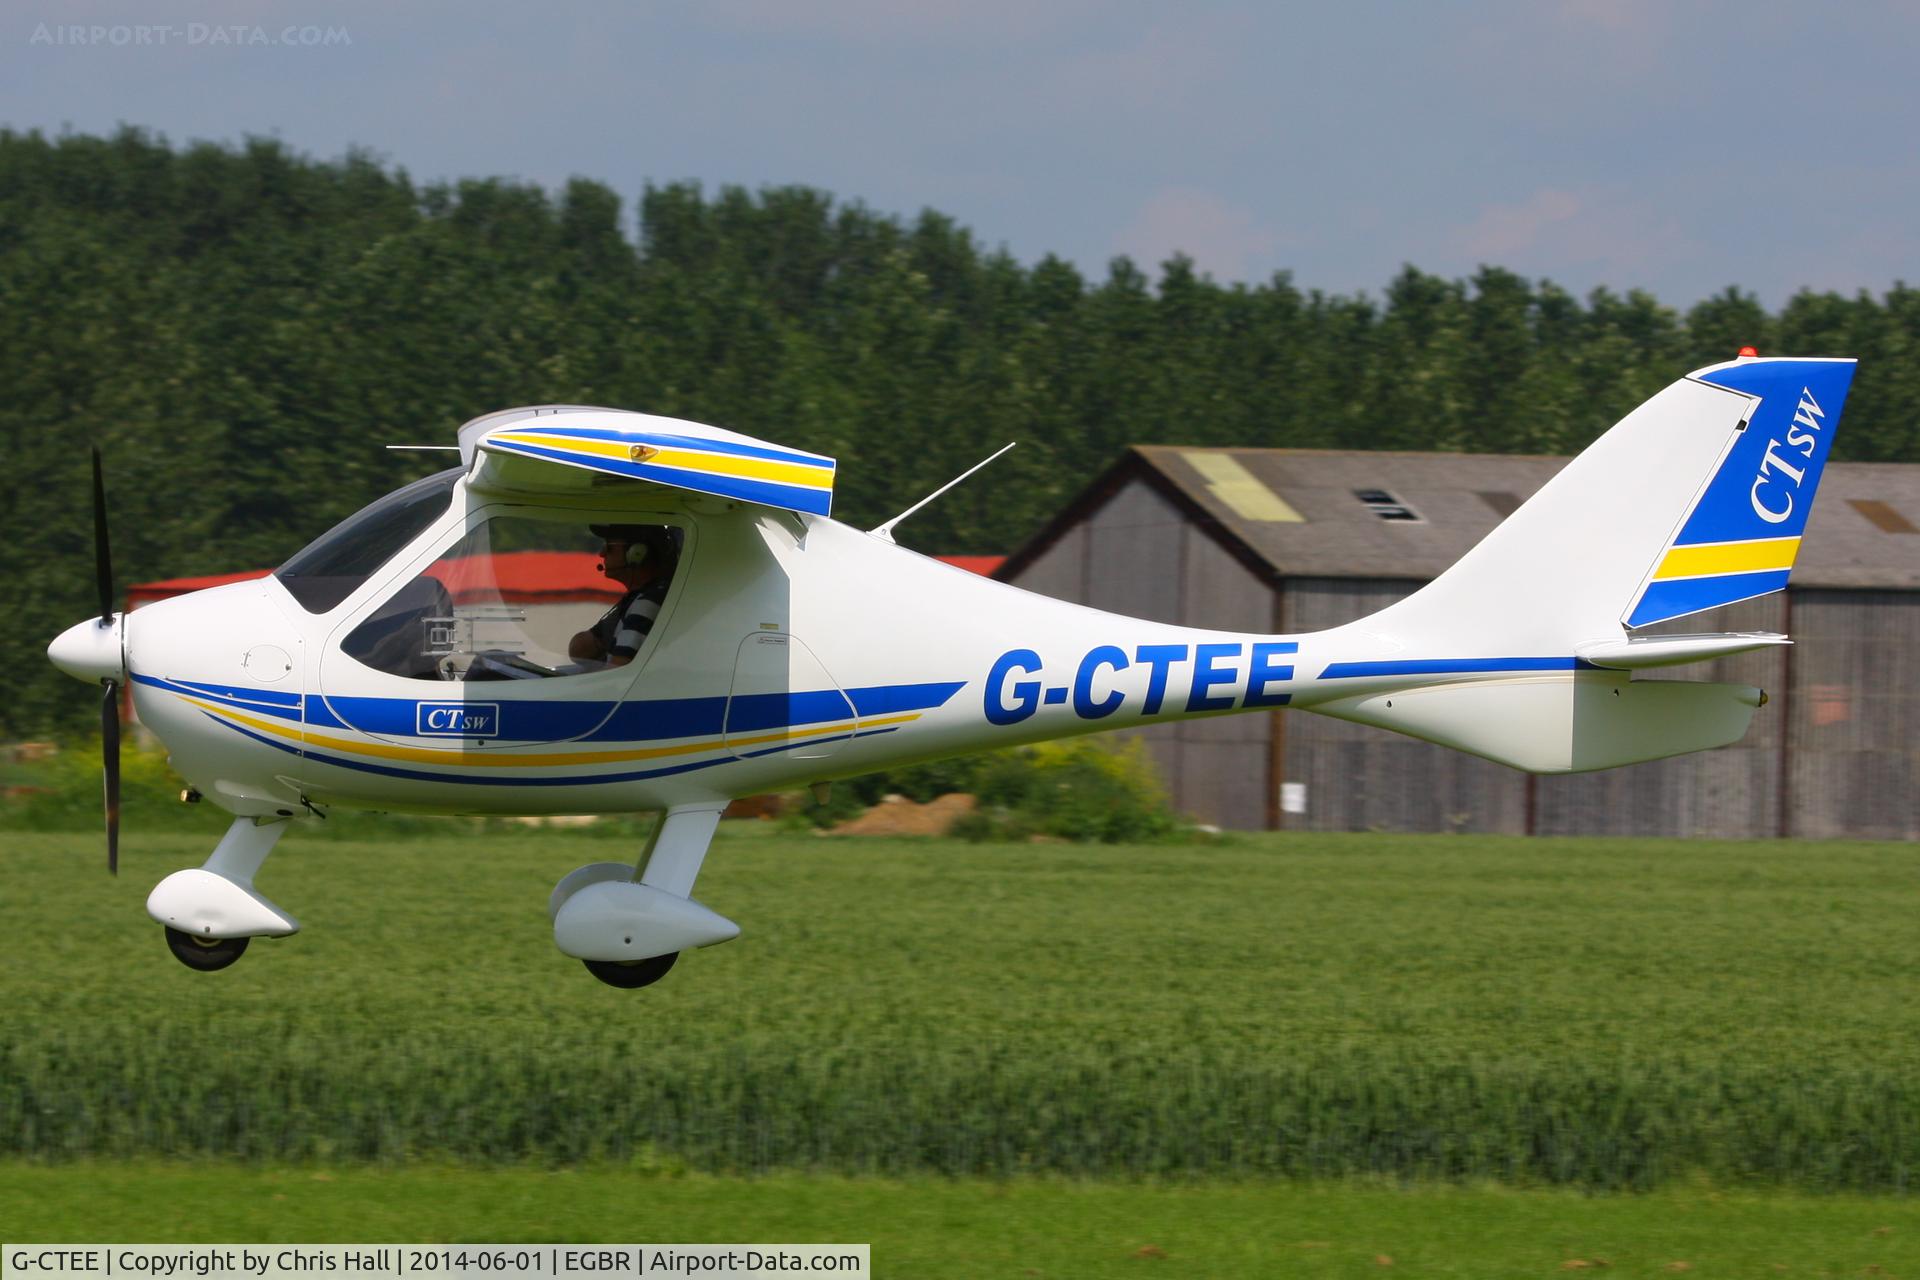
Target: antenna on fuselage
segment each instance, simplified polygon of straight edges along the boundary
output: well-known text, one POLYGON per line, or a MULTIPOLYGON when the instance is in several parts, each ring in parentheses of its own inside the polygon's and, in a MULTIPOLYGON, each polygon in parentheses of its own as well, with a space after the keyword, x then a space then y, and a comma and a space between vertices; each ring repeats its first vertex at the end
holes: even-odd
POLYGON ((1017 442, 1010 442, 999 450, 904 511, 871 530, 871 534, 889 542, 893 542, 892 530, 896 525, 967 479, 1013 448, 1017 442))

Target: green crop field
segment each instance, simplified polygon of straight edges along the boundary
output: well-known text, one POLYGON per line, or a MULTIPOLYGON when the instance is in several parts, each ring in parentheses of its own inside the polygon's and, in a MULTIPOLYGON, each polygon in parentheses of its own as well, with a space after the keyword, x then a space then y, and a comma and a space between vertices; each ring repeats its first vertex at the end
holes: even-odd
POLYGON ((1920 1220, 1909 1200, 1690 1188, 1626 1195, 1586 1195, 1566 1190, 1277 1182, 1149 1183, 1045 1179, 889 1179, 781 1174, 750 1178, 640 1172, 600 1166, 556 1170, 349 1165, 290 1167, 88 1162, 57 1165, 0 1163, 0 1219, 43 1240, 237 1241, 782 1241, 871 1243, 874 1274, 885 1277, 1242 1277, 1545 1277, 1592 1269, 1608 1276, 1657 1278, 1902 1277, 1920 1270, 1920 1220))
POLYGON ((553 881, 579 863, 631 855, 631 841, 540 831, 480 834, 448 823, 444 835, 373 840, 287 838, 260 886, 304 921, 303 934, 254 946, 234 969, 204 976, 174 963, 141 904, 162 873, 201 861, 219 833, 129 836, 119 880, 106 878, 95 836, 1 832, 0 924, 15 950, 0 982, 0 1164, 10 1170, 157 1169, 230 1168, 596 1170, 738 1187, 817 1178, 964 1187, 986 1184, 1249 1188, 1262 1184, 1548 1188, 1593 1194, 1718 1188, 1758 1196, 1909 1196, 1920 1162, 1920 852, 1904 845, 1272 835, 1193 846, 1103 847, 834 840, 730 829, 710 856, 698 894, 746 928, 739 941, 687 956, 661 985, 639 993, 606 989, 553 949, 543 903, 553 881))

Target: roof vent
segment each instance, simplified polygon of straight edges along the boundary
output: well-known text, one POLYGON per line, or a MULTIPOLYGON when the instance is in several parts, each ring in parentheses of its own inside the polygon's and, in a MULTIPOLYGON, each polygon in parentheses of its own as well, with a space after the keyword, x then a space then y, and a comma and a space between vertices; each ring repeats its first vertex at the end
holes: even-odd
POLYGON ((1403 504, 1391 493, 1382 489, 1362 489, 1354 491, 1355 496, 1378 517, 1385 520, 1406 521, 1419 521, 1420 517, 1409 507, 1403 504))

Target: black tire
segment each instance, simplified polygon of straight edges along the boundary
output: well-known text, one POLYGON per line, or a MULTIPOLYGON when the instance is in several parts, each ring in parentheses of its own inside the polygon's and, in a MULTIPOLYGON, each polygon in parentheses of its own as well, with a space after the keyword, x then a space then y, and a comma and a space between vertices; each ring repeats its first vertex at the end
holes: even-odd
POLYGON ((250 939, 246 937, 215 939, 198 937, 167 926, 165 931, 168 947, 179 961, 191 969, 204 972, 218 971, 235 963, 246 950, 250 939))
POLYGON ((675 952, 636 961, 608 961, 584 960, 583 964, 593 976, 604 984, 623 989, 636 989, 648 986, 662 979, 674 965, 679 953, 675 952))

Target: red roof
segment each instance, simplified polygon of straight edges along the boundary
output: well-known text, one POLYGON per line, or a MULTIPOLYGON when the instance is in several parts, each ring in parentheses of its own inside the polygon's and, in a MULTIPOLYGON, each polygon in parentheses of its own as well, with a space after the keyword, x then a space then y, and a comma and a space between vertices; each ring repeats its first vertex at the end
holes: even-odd
POLYGON ((991 576, 1006 560, 1006 556, 984 555, 941 555, 933 558, 981 576, 991 576))
POLYGON ((127 587, 126 609, 131 610, 150 603, 199 590, 267 576, 272 570, 253 570, 196 577, 187 577, 137 584, 127 587))
MULTIPOLYGON (((617 599, 621 589, 600 573, 597 553, 526 551, 435 562, 430 570, 445 582, 457 601, 492 598, 521 603, 550 603, 617 599), (485 559, 491 572, 476 571, 475 561, 485 559)), ((127 609, 208 588, 266 577, 272 570, 255 570, 134 584, 127 590, 127 609)))
POLYGON ((599 554, 587 552, 524 551, 437 561, 427 570, 446 584, 455 603, 471 603, 492 600, 528 604, 617 601, 624 589, 601 572, 599 554))

